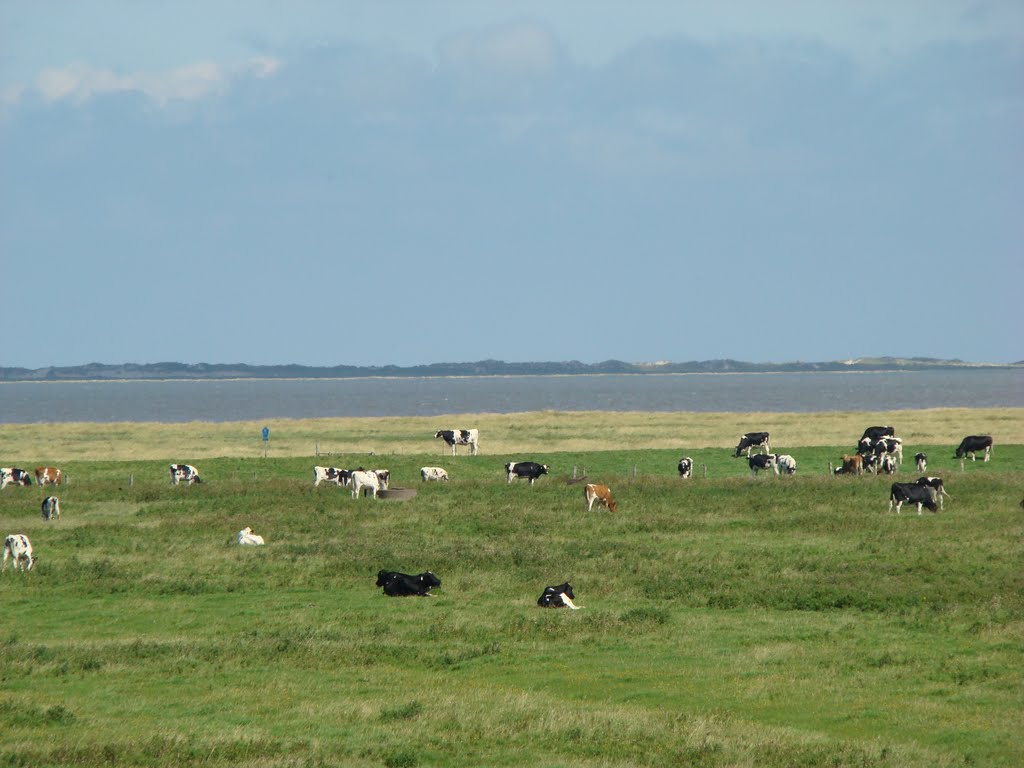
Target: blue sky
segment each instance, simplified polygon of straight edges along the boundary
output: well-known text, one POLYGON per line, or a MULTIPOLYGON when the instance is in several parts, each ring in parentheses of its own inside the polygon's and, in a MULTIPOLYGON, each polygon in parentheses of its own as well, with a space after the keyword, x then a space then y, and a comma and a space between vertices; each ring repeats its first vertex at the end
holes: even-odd
POLYGON ((680 361, 728 357, 754 361, 826 360, 878 355, 925 356, 996 362, 1021 360, 1024 172, 1024 3, 983 1, 579 2, 0 2, 0 259, 6 279, 0 309, 5 338, 0 366, 164 361, 380 365, 470 361, 680 361))

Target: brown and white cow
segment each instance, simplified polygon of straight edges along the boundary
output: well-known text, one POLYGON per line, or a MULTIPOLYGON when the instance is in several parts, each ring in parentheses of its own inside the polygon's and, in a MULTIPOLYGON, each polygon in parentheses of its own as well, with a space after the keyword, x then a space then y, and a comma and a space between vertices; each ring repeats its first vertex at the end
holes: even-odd
POLYGON ((587 511, 590 512, 595 502, 606 507, 610 512, 615 512, 617 508, 610 489, 607 485, 591 483, 584 486, 584 493, 587 504, 587 511))
POLYGON ((858 454, 852 456, 844 454, 841 458, 841 466, 836 471, 837 474, 854 474, 859 475, 863 474, 863 457, 858 454))
POLYGON ((59 468, 46 466, 44 467, 35 467, 34 472, 37 484, 41 486, 49 484, 58 485, 62 484, 63 476, 62 472, 59 468))

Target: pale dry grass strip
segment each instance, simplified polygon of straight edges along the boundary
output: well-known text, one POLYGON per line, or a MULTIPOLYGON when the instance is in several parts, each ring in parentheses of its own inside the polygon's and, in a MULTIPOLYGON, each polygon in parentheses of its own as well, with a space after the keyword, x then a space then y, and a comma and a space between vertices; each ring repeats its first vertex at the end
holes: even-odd
MULTIPOLYGON (((255 457, 263 455, 262 427, 270 427, 269 457, 315 456, 317 448, 323 453, 431 454, 451 456, 443 442, 432 435, 439 429, 479 428, 481 455, 502 455, 523 451, 549 452, 614 450, 727 448, 735 445, 742 432, 770 431, 776 444, 792 447, 854 444, 867 425, 893 425, 897 434, 916 444, 947 444, 953 447, 967 434, 992 434, 996 444, 1024 444, 1024 408, 941 408, 897 411, 800 413, 610 412, 563 412, 549 411, 507 414, 480 413, 430 417, 381 417, 298 419, 272 419, 264 421, 166 423, 61 423, 4 425, 0 430, 0 454, 5 464, 23 465, 52 464, 75 460, 193 460, 215 457, 255 457)), ((464 445, 458 454, 469 454, 464 445)))

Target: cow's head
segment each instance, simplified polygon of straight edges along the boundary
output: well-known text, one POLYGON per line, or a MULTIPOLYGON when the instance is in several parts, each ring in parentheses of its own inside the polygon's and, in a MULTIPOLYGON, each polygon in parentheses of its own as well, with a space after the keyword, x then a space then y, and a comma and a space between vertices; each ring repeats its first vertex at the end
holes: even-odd
POLYGON ((554 587, 555 592, 558 593, 567 595, 571 599, 575 599, 575 595, 572 587, 570 583, 566 582, 562 584, 554 587))
POLYGON ((433 573, 428 571, 419 575, 420 584, 428 589, 441 587, 441 582, 433 573))
POLYGON ((392 572, 384 570, 380 570, 377 575, 376 586, 383 587, 387 581, 392 572))

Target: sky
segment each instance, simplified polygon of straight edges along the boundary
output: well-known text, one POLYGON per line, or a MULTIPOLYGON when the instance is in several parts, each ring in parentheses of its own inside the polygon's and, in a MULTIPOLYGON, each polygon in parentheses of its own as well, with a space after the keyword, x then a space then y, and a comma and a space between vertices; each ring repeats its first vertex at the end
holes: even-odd
POLYGON ((818 0, 425 2, 110 1, 0 0, 0 313, 2 368, 158 362, 397 366, 485 360, 675 362, 727 358, 756 362, 822 361, 889 355, 1003 363, 1024 360, 1024 214, 1024 4, 1016 0, 818 0))

